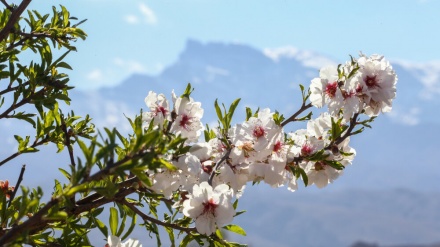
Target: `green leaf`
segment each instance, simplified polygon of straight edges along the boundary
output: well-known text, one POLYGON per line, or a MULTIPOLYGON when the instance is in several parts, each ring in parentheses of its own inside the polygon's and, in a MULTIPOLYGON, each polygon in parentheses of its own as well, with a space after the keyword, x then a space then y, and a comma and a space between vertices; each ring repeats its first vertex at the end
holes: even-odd
POLYGON ((252 118, 252 110, 248 107, 246 107, 246 121, 248 121, 251 116, 252 118))
POLYGON ((246 233, 243 228, 239 227, 241 226, 231 224, 231 225, 224 226, 223 228, 229 231, 236 233, 240 235, 246 236, 246 233))
POLYGON ((190 96, 190 95, 194 89, 192 88, 190 83, 189 82, 184 92, 181 96, 181 98, 185 97, 189 98, 190 96))
POLYGON ((98 219, 99 218, 94 218, 95 220, 96 225, 101 232, 102 232, 105 237, 108 237, 108 229, 103 222, 98 219))
POLYGON ((214 103, 215 108, 218 118, 221 123, 223 123, 223 115, 221 110, 218 104, 217 98, 214 103))
POLYGON ((65 62, 61 62, 57 64, 56 67, 60 68, 64 68, 67 69, 72 70, 72 67, 68 64, 65 62))
POLYGON ((187 247, 190 242, 194 240, 193 236, 191 234, 187 234, 189 235, 186 235, 184 239, 181 242, 179 246, 180 247, 187 247))
POLYGON ((132 232, 134 229, 136 225, 136 222, 137 216, 135 213, 132 218, 131 224, 128 230, 121 239, 124 240, 129 237, 132 232))
POLYGON ((117 235, 118 218, 118 210, 116 208, 112 207, 110 209, 110 215, 109 219, 111 234, 115 236, 117 236, 116 233, 117 235))

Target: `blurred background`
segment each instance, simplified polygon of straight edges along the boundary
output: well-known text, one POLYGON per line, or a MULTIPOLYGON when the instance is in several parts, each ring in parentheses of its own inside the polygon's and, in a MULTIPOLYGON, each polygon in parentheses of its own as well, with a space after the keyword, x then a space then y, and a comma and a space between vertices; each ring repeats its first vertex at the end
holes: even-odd
MULTIPOLYGON (((169 96, 173 88, 179 95, 190 81, 195 89, 193 96, 205 108, 204 123, 215 123, 213 100, 230 104, 235 98, 242 98, 236 117, 238 123, 244 118, 244 107, 268 107, 288 116, 297 110, 301 99, 298 84, 309 86, 311 78, 318 77, 321 66, 343 63, 360 52, 368 55, 376 53, 385 55, 391 62, 398 76, 397 95, 392 112, 378 118, 370 129, 352 139, 351 145, 358 151, 352 166, 346 168, 343 176, 324 189, 302 187, 292 194, 285 188, 273 189, 265 185, 249 186, 240 200, 239 209, 248 210, 233 221, 248 231, 246 238, 228 234, 230 238, 253 246, 352 247, 427 247, 440 246, 440 142, 440 62, 439 1, 428 0, 380 1, 361 1, 207 0, 118 1, 114 0, 60 0, 55 3, 65 5, 74 17, 88 20, 81 26, 89 35, 85 42, 77 41, 78 52, 69 55, 68 62, 75 70, 68 72, 75 89, 72 93, 72 107, 78 115, 90 114, 98 127, 117 127, 126 134, 130 129, 124 115, 133 116, 146 107, 144 99, 150 89, 169 96)), ((53 184, 53 179, 61 175, 56 168, 69 165, 68 154, 56 155, 54 148, 46 147, 37 155, 25 156, 1 168, 0 180, 16 181, 22 164, 28 164, 23 186, 43 186, 49 195, 53 184)), ((16 151, 16 141, 11 133, 33 135, 30 126, 13 121, 1 121, 0 125, 1 159, 16 151)), ((55 2, 46 0, 32 2, 29 8, 48 14, 55 2)), ((146 246, 154 246, 156 242, 140 229, 133 234, 146 246)), ((99 232, 95 239, 97 246, 103 246, 105 242, 99 232)), ((301 126, 293 126, 288 130, 292 131, 301 126)))

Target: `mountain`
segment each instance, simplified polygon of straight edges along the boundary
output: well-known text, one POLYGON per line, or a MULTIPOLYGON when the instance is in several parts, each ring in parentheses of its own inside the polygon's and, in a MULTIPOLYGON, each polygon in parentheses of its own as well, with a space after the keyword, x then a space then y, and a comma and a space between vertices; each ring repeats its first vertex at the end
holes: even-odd
MULTIPOLYGON (((242 241, 254 246, 328 246, 332 247, 349 246, 357 241, 395 247, 400 244, 427 244, 440 242, 439 210, 440 206, 440 158, 436 153, 440 149, 440 145, 437 139, 440 135, 440 117, 437 113, 440 106, 440 82, 439 78, 440 72, 434 63, 427 67, 402 61, 392 61, 393 66, 399 78, 393 112, 377 119, 373 124, 373 129, 366 129, 362 135, 352 137, 351 145, 357 150, 357 156, 352 165, 346 168, 344 175, 325 189, 301 188, 293 194, 283 188, 273 189, 263 185, 248 188, 238 207, 249 212, 239 216, 234 222, 244 227, 248 234, 242 241)), ((90 114, 99 128, 116 126, 126 134, 130 128, 124 116, 134 116, 142 108, 146 109, 144 98, 150 90, 164 94, 170 99, 172 90, 181 94, 189 81, 195 89, 191 97, 201 102, 205 110, 203 121, 210 124, 216 121, 213 104, 215 98, 227 105, 237 98, 242 98, 234 120, 239 123, 244 117, 244 109, 247 105, 253 109, 268 107, 288 116, 296 111, 301 101, 299 82, 307 87, 313 77, 317 77, 320 65, 337 63, 324 55, 288 48, 259 50, 247 45, 230 43, 202 43, 190 39, 176 62, 167 67, 157 76, 134 74, 115 87, 103 88, 97 91, 75 91, 71 93, 73 110, 80 115, 90 114)), ((60 174, 54 167, 65 167, 69 163, 67 154, 55 156, 55 149, 47 146, 40 154, 24 156, 13 162, 28 165, 24 183, 30 186, 42 185, 48 192, 53 188, 52 180, 60 174)), ((16 141, 9 133, 33 134, 29 126, 11 121, 0 122, 0 137, 9 147, 0 149, 0 157, 6 157, 14 151, 16 141)), ((19 169, 9 164, 2 167, 2 177, 18 177, 19 169)), ((149 243, 142 230, 133 233, 145 244, 149 243)), ((294 130, 300 126, 293 126, 288 130, 294 130)))

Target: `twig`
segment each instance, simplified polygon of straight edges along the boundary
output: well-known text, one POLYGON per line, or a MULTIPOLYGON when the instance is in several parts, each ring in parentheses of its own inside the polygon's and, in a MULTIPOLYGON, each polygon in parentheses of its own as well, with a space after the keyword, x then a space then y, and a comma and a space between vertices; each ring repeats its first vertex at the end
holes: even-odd
POLYGON ((169 227, 174 229, 186 232, 189 234, 191 232, 196 232, 196 228, 188 228, 180 226, 179 225, 165 222, 162 221, 154 218, 147 215, 141 211, 131 203, 130 203, 124 199, 117 201, 127 206, 128 207, 141 217, 144 221, 148 222, 148 221, 165 227, 169 227))
POLYGON ((312 105, 311 103, 310 103, 306 105, 305 104, 303 101, 301 108, 295 113, 290 117, 281 123, 282 128, 283 127, 290 122, 296 121, 297 116, 299 115, 304 111, 313 106, 312 105))
POLYGON ((4 235, 0 238, 0 246, 4 246, 8 243, 12 241, 14 239, 19 235, 32 230, 35 228, 34 226, 45 222, 42 220, 44 215, 54 206, 59 203, 59 199, 58 198, 54 198, 50 201, 42 208, 35 214, 26 221, 21 224, 13 226, 11 230, 10 230, 4 235))
POLYGON ((228 159, 230 154, 232 150, 232 148, 229 148, 224 156, 218 161, 214 167, 214 168, 208 180, 208 182, 212 187, 212 182, 217 170, 220 168, 221 163, 222 163, 227 159, 228 159))
POLYGON ((0 115, 0 119, 4 118, 9 115, 9 113, 26 104, 30 102, 35 96, 39 96, 43 94, 46 90, 47 89, 43 88, 42 89, 35 93, 31 93, 28 98, 24 98, 19 102, 10 106, 8 109, 1 114, 0 115))
MULTIPOLYGON (((1 166, 13 159, 22 154, 24 154, 20 152, 17 152, 11 155, 7 158, 1 161, 0 162, 0 166, 1 166)), ((45 136, 47 137, 38 142, 36 141, 30 146, 33 148, 34 148, 40 145, 47 143, 49 139, 48 140, 48 136, 45 136)))
POLYGON ((8 204, 8 208, 10 207, 12 202, 15 197, 17 191, 20 185, 22 180, 23 180, 23 177, 25 170, 26 165, 24 163, 21 169, 21 171, 16 184, 14 188, 14 190, 11 196, 10 197, 8 204))
POLYGON ((10 33, 16 23, 18 22, 21 15, 25 10, 32 0, 23 0, 17 8, 13 9, 9 19, 5 26, 0 32, 0 42, 4 41, 10 33))
POLYGON ((334 144, 337 145, 339 145, 341 143, 353 133, 350 132, 352 132, 354 128, 357 124, 357 118, 359 115, 359 113, 355 113, 352 118, 350 122, 350 126, 349 127, 343 136, 337 139, 334 144))
POLYGON ((8 10, 12 11, 15 9, 4 0, 0 0, 1 2, 2 3, 3 3, 8 10))
POLYGON ((71 163, 72 166, 75 167, 76 167, 75 161, 74 159, 73 148, 70 141, 70 135, 68 131, 64 120, 64 116, 60 109, 61 127, 63 132, 65 136, 65 145, 67 146, 71 163))

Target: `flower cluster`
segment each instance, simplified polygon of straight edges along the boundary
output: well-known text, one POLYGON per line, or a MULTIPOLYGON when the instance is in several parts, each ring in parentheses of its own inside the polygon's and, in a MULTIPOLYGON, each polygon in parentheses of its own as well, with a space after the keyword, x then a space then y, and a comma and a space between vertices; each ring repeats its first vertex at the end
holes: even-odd
POLYGON ((327 103, 330 113, 334 116, 338 116, 342 113, 345 120, 348 121, 354 113, 363 112, 369 116, 376 116, 381 112, 390 112, 392 105, 392 100, 395 98, 397 77, 390 64, 383 56, 375 55, 368 57, 362 54, 358 60, 351 59, 352 61, 338 67, 327 67, 320 70, 320 77, 313 79, 310 88, 311 92, 310 99, 313 106, 321 107, 327 103))
POLYGON ((153 185, 149 188, 169 198, 179 194, 183 199, 175 205, 186 216, 194 219, 196 228, 199 233, 210 235, 218 228, 230 223, 236 213, 231 201, 241 196, 248 182, 256 183, 263 182, 273 187, 285 186, 292 191, 297 190, 299 178, 307 186, 314 185, 322 189, 341 175, 344 168, 352 162, 356 153, 349 145, 350 137, 361 132, 363 127, 355 129, 356 126, 367 126, 381 112, 389 112, 395 95, 397 78, 389 63, 381 56, 375 55, 368 57, 362 55, 356 60, 352 58, 350 62, 340 66, 323 68, 320 72, 320 77, 312 80, 309 92, 303 94, 303 107, 288 120, 267 108, 254 113, 249 109, 246 121, 232 126, 229 125, 235 106, 222 114, 219 106, 216 110, 223 127, 205 130, 205 142, 198 142, 203 128, 201 121, 203 110, 200 103, 189 97, 190 87, 180 98, 172 93, 173 109, 170 110, 169 103, 163 94, 149 93, 145 101, 150 110, 142 115, 146 129, 161 129, 168 133, 185 138, 189 151, 178 155, 170 154, 167 158, 177 169, 172 170, 161 168, 149 173, 153 185), (327 105, 329 110, 313 120, 309 117, 297 118, 297 116, 313 105, 318 108, 327 105), (300 129, 294 132, 286 133, 283 128, 288 122, 309 120, 305 129, 300 129), (360 114, 364 114, 370 119, 359 121, 360 114), (311 103, 305 104, 309 98, 311 103))

